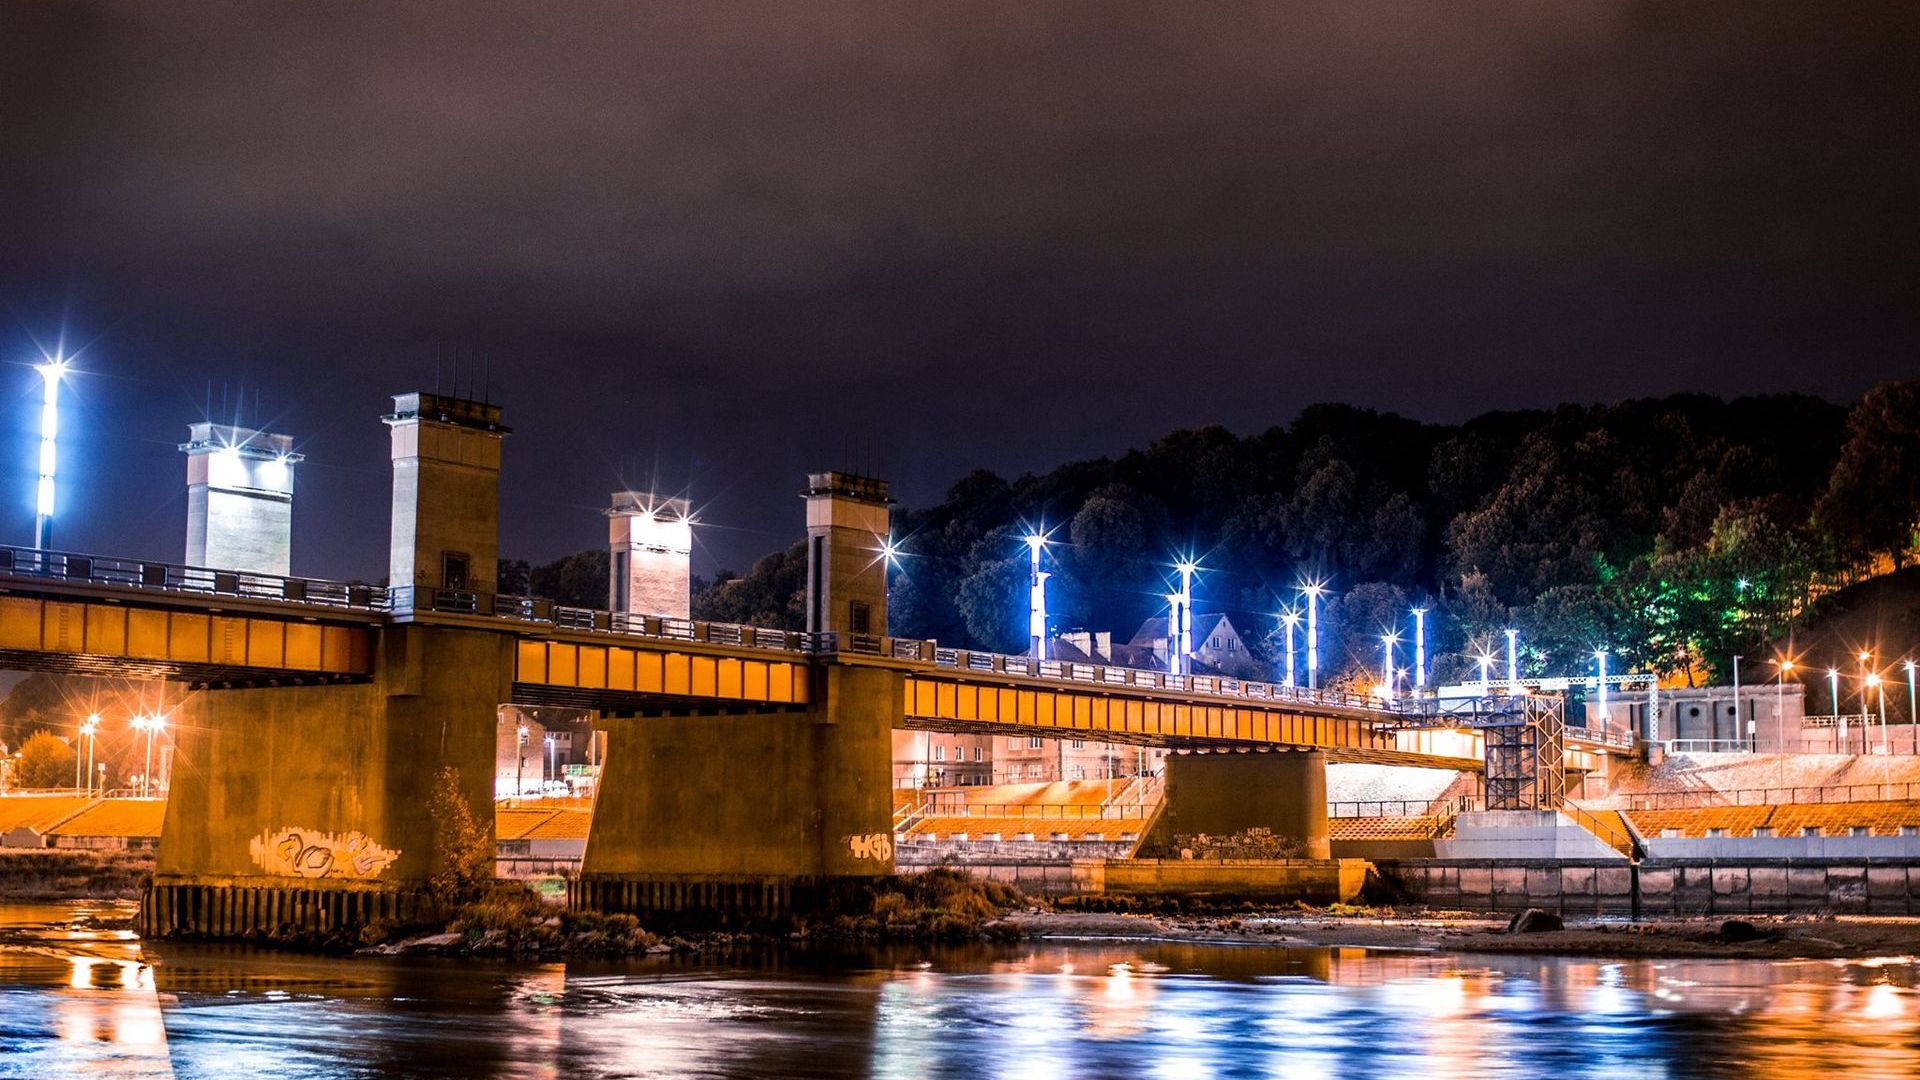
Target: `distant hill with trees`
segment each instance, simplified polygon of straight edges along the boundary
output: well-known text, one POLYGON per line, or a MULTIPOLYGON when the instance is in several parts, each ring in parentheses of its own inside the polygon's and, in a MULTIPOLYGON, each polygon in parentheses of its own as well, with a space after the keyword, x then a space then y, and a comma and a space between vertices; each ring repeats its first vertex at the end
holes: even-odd
MULTIPOLYGON (((1620 669, 1657 670, 1698 681, 1725 676, 1730 656, 1788 632, 1827 591, 1912 560, 1920 508, 1920 382, 1878 386, 1851 409, 1801 394, 1720 399, 1698 395, 1484 414, 1459 424, 1431 424, 1347 405, 1312 405, 1290 423, 1246 436, 1215 427, 1174 432, 1143 449, 1010 479, 983 470, 961 477, 936 505, 895 508, 894 535, 906 553, 892 581, 892 632, 967 647, 1016 652, 1024 646, 1025 533, 1046 529, 1054 627, 1130 631, 1163 608, 1174 558, 1191 552, 1202 564, 1196 604, 1230 613, 1243 634, 1271 657, 1279 613, 1308 577, 1330 583, 1321 618, 1326 664, 1359 679, 1378 664, 1380 632, 1407 627, 1410 606, 1430 606, 1435 677, 1468 677, 1479 648, 1499 649, 1498 630, 1519 627, 1529 671, 1585 671, 1595 647, 1608 647, 1620 669)), ((803 611, 804 549, 798 545, 696 586, 695 617, 797 628, 803 611)), ((533 592, 588 606, 605 606, 605 551, 530 569, 533 592)))

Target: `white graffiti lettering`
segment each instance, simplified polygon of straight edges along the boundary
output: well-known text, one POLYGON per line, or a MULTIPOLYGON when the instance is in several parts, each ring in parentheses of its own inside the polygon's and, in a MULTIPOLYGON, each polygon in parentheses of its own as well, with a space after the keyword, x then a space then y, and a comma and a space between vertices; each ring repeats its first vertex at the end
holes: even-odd
POLYGON ((891 859, 893 854, 893 845, 891 836, 886 833, 877 832, 869 834, 847 836, 847 840, 852 856, 856 859, 886 861, 891 859))
POLYGON ((368 879, 377 877, 400 856, 400 852, 386 849, 356 830, 343 834, 326 833, 299 827, 290 827, 262 833, 251 840, 249 846, 253 861, 269 873, 313 879, 328 878, 368 879))

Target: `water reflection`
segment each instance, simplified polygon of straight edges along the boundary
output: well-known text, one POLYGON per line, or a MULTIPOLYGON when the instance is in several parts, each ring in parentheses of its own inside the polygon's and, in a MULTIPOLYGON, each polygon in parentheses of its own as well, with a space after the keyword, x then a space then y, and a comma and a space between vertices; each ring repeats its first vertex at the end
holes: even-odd
POLYGON ((721 963, 664 961, 515 965, 438 960, 353 960, 268 953, 240 947, 158 947, 143 956, 136 942, 95 931, 66 910, 0 914, 0 1076, 357 1077, 751 1076, 1027 1078, 1081 1076, 1569 1077, 1796 1076, 1839 1070, 1854 1078, 1910 1075, 1920 1025, 1912 957, 1841 963, 1507 957, 1111 942, 736 958, 721 963))

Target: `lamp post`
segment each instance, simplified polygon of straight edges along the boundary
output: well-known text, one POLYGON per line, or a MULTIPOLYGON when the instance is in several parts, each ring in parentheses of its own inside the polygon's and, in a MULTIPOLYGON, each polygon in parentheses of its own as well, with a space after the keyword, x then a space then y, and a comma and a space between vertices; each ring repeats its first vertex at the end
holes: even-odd
POLYGON ((1025 541, 1030 551, 1029 612, 1029 655, 1036 661, 1045 660, 1046 615, 1045 582, 1049 575, 1041 570, 1041 554, 1046 542, 1044 535, 1035 533, 1026 536, 1025 541))
POLYGON ((1790 671, 1794 668, 1794 662, 1789 659, 1780 659, 1776 661, 1778 668, 1776 703, 1776 735, 1777 743, 1776 752, 1783 754, 1787 752, 1784 737, 1784 684, 1790 671))
MULTIPOLYGON (((89 715, 81 727, 81 732, 87 737, 87 747, 86 794, 90 797, 93 791, 95 746, 96 735, 101 719, 98 713, 89 715)), ((78 764, 78 755, 76 746, 76 764, 78 764)))
POLYGON ((58 356, 35 367, 43 379, 43 405, 41 415, 34 548, 42 553, 50 546, 54 509, 59 386, 68 369, 65 359, 58 356))
POLYGON ((1846 736, 1846 724, 1840 708, 1838 682, 1839 674, 1836 667, 1828 667, 1828 676, 1830 687, 1830 698, 1834 712, 1837 736, 1835 752, 1841 753, 1845 752, 1846 736))
POLYGON ((1178 628, 1181 618, 1181 596, 1177 593, 1164 594, 1169 606, 1167 645, 1168 674, 1175 676, 1181 675, 1180 659, 1177 646, 1178 638, 1178 628))
POLYGON ((1192 608, 1192 591, 1193 579, 1199 568, 1192 560, 1184 560, 1175 566, 1181 577, 1180 601, 1180 623, 1177 641, 1180 658, 1180 674, 1191 675, 1193 613, 1192 608))
POLYGON ((1398 640, 1397 633, 1382 634, 1383 654, 1383 671, 1382 696, 1389 705, 1394 701, 1395 693, 1394 647, 1398 640))
POLYGON ((1507 672, 1510 692, 1518 690, 1519 684, 1517 669, 1517 629, 1509 628, 1504 631, 1507 643, 1506 655, 1507 659, 1507 672))
MULTIPOLYGON (((1743 717, 1740 700, 1740 663, 1743 657, 1735 654, 1732 658, 1732 668, 1733 678, 1732 689, 1735 720, 1735 737, 1739 738, 1741 733, 1740 729, 1743 717)), ((1750 722, 1747 726, 1747 734, 1750 740, 1753 733, 1750 722)))
POLYGON ((1598 697, 1603 729, 1610 726, 1610 713, 1607 680, 1607 653, 1605 649, 1596 649, 1594 654, 1597 664, 1597 679, 1598 697))
MULTIPOLYGON (((1882 754, 1888 753, 1887 741, 1888 737, 1885 712, 1885 693, 1883 681, 1878 673, 1874 672, 1869 674, 1866 679, 1866 687, 1877 691, 1880 723, 1882 736, 1882 754)), ((1866 748, 1866 742, 1863 738, 1863 752, 1866 748)))
POLYGON ((529 728, 523 723, 518 725, 517 730, 516 761, 516 782, 514 794, 517 800, 524 794, 523 778, 524 750, 529 738, 529 728))
POLYGON ((1281 624, 1286 630, 1286 688, 1291 691, 1294 686, 1294 626, 1300 625, 1300 612, 1290 607, 1285 611, 1281 611, 1281 624))
POLYGON ((150 799, 152 791, 152 779, 151 775, 154 739, 158 733, 165 725, 164 717, 157 714, 136 716, 132 723, 135 729, 144 732, 146 739, 145 763, 142 778, 142 797, 150 799))
MULTIPOLYGON (((1870 651, 1864 650, 1858 654, 1859 670, 1858 676, 1860 684, 1859 699, 1863 726, 1870 726, 1871 707, 1868 701, 1868 686, 1867 681, 1868 667, 1871 657, 1870 651)), ((1870 736, 1869 732, 1863 731, 1863 753, 1866 750, 1870 736)))
POLYGON ((1909 686, 1909 709, 1908 724, 1914 740, 1914 752, 1920 755, 1920 714, 1916 714, 1916 662, 1910 658, 1903 665, 1906 672, 1909 686))
POLYGON ((1301 590, 1307 598, 1307 669, 1308 689, 1313 690, 1318 688, 1319 659, 1317 625, 1317 601, 1324 589, 1324 583, 1317 581, 1305 583, 1301 590))
POLYGON ((1483 648, 1477 656, 1482 695, 1485 695, 1490 683, 1490 671, 1494 658, 1493 654, 1483 648))
POLYGON ((546 753, 545 771, 543 775, 543 784, 550 782, 554 779, 556 770, 555 761, 556 739, 551 733, 544 737, 546 753))
POLYGON ((1411 610, 1415 620, 1415 652, 1413 678, 1414 689, 1417 693, 1424 690, 1426 685, 1426 661, 1424 617, 1428 609, 1416 607, 1411 610))

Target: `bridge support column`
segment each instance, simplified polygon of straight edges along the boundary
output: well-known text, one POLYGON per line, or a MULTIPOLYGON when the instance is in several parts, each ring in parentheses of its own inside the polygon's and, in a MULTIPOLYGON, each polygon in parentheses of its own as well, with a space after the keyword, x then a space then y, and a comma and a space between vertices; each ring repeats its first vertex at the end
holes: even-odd
POLYGON ((177 717, 177 751, 155 877, 142 906, 141 929, 156 936, 240 937, 288 932, 323 933, 347 930, 376 919, 409 919, 426 910, 428 878, 445 862, 429 802, 441 767, 455 767, 462 794, 490 848, 493 842, 492 786, 497 704, 510 696, 512 639, 493 632, 417 626, 390 626, 381 632, 371 684, 207 690, 193 696, 177 717))
POLYGON ((876 877, 892 873, 891 728, 904 692, 900 676, 888 670, 828 665, 817 667, 811 705, 806 711, 639 717, 609 720, 607 755, 580 877, 570 885, 570 903, 576 908, 705 921, 755 921, 838 907, 876 877))
POLYGON ((1327 859, 1331 857, 1326 795, 1326 757, 1322 751, 1292 751, 1288 752, 1173 754, 1166 759, 1164 807, 1140 847, 1142 856, 1178 855, 1177 838, 1202 834, 1219 837, 1266 827, 1279 837, 1300 841, 1304 858, 1327 859))

